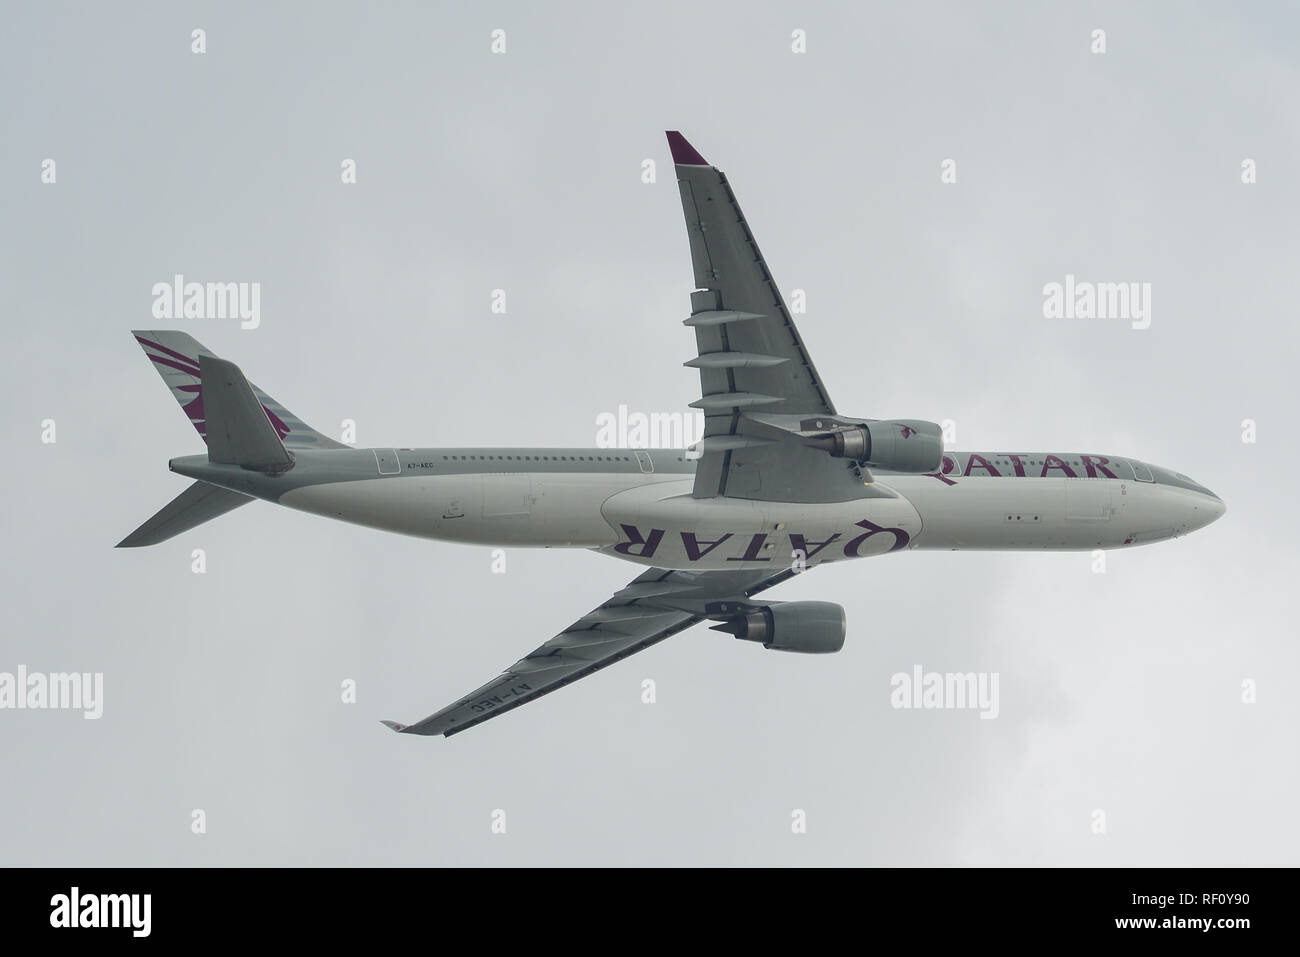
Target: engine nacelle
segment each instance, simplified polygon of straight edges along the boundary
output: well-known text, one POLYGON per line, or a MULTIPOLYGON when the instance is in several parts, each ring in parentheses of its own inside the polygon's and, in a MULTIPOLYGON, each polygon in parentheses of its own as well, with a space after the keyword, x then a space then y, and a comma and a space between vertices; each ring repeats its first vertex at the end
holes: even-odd
POLYGON ((880 420, 839 430, 808 443, 823 449, 833 456, 852 459, 883 470, 906 473, 921 473, 938 471, 941 465, 944 447, 942 429, 937 424, 920 420, 880 420))
POLYGON ((831 653, 839 651, 844 643, 846 624, 844 609, 837 604, 817 601, 798 601, 781 603, 762 607, 743 616, 713 627, 715 630, 726 631, 741 639, 759 642, 767 649, 806 653, 831 653))

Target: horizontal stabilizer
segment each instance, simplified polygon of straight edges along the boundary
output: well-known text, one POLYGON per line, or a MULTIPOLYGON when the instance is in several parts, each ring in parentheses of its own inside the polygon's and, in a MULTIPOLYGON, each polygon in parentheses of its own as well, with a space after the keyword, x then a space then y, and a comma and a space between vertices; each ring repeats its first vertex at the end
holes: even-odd
POLYGON ((199 358, 202 402, 206 417, 208 452, 209 461, 219 464, 235 464, 242 467, 270 470, 281 470, 289 467, 293 461, 259 401, 241 371, 233 362, 202 354, 199 358))
POLYGON ((254 500, 252 497, 202 482, 198 480, 122 541, 116 547, 136 547, 157 544, 254 500))

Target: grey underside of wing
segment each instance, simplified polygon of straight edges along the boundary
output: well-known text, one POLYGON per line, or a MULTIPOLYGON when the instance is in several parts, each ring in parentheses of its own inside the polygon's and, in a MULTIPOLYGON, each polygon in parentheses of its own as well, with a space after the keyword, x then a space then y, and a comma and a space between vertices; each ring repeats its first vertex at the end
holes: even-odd
POLYGON ((691 324, 696 334, 698 357, 688 364, 699 368, 703 398, 692 404, 705 412, 705 427, 694 487, 694 497, 726 496, 771 501, 843 501, 870 495, 853 463, 832 459, 822 452, 754 428, 744 417, 747 411, 813 417, 836 412, 723 172, 702 164, 675 166, 686 224, 697 291, 692 294, 691 324))
POLYGON ((117 547, 136 547, 155 544, 168 539, 254 500, 252 497, 202 482, 196 481, 121 542, 117 547))
POLYGON ((608 600, 477 690, 418 723, 407 726, 385 721, 394 730, 421 735, 456 734, 571 683, 670 637, 711 615, 745 606, 749 597, 794 575, 788 568, 777 572, 690 572, 651 568, 608 600))

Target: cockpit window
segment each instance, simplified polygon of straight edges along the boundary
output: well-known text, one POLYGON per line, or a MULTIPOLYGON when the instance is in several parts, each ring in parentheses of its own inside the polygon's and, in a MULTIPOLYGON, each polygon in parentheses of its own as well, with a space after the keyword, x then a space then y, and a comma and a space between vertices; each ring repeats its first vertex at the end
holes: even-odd
POLYGON ((1152 471, 1155 473, 1157 481, 1161 484, 1184 488, 1193 491, 1214 495, 1208 489, 1185 474, 1158 467, 1152 467, 1152 471))

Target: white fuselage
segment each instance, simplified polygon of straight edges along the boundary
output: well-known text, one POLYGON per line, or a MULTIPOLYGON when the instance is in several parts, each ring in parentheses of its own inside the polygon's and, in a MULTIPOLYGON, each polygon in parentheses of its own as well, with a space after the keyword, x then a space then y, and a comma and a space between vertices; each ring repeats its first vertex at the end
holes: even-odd
POLYGON ((877 475, 873 497, 817 504, 693 497, 692 466, 669 450, 652 450, 661 470, 630 468, 624 456, 606 472, 591 456, 574 472, 547 456, 499 456, 506 471, 473 471, 472 456, 439 456, 438 450, 392 450, 376 456, 379 473, 368 478, 305 485, 284 492, 277 501, 289 507, 381 529, 440 540, 504 547, 581 547, 642 564, 675 569, 753 569, 794 562, 812 565, 909 549, 1089 550, 1131 546, 1171 538, 1208 524, 1224 511, 1218 498, 1186 479, 1186 487, 1159 482, 1143 464, 1102 458, 1116 477, 1078 475, 1057 456, 1023 456, 1028 463, 1049 462, 1041 471, 998 469, 979 456, 975 475, 959 452, 945 457, 944 472, 925 475, 877 475))

